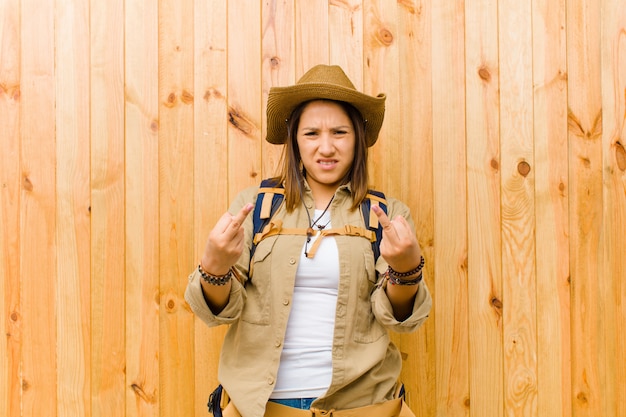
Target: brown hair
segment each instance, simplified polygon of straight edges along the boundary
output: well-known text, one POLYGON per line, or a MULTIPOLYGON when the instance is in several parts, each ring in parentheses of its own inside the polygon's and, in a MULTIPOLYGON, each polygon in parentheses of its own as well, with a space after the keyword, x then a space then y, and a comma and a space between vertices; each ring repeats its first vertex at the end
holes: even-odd
MULTIPOLYGON (((310 102, 315 100, 310 100, 302 103, 296 107, 287 121, 288 138, 285 142, 281 157, 279 176, 274 179, 278 184, 283 183, 285 190, 285 203, 288 211, 293 211, 301 202, 301 192, 305 174, 301 161, 301 157, 297 143, 297 131, 301 116, 305 108, 310 102)), ((355 141, 354 159, 351 167, 341 184, 350 182, 353 199, 352 209, 358 208, 366 196, 368 187, 368 172, 367 167, 368 149, 365 134, 366 123, 358 110, 349 103, 331 100, 325 100, 339 104, 344 110, 350 119, 354 129, 355 141)))

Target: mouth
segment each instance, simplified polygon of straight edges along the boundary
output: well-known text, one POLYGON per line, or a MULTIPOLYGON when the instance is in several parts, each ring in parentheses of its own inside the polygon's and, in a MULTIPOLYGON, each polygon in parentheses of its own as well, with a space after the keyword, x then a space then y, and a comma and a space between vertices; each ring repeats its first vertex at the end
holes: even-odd
POLYGON ((317 163, 324 169, 329 169, 335 167, 338 163, 338 161, 336 160, 318 160, 317 163))

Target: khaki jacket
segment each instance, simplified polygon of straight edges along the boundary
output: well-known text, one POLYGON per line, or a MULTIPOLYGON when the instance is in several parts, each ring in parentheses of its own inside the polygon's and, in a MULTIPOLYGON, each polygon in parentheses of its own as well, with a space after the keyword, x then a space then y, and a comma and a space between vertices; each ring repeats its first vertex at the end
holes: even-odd
MULTIPOLYGON (((305 236, 285 235, 267 237, 258 244, 254 257, 253 278, 248 277, 250 256, 249 249, 252 239, 252 212, 243 224, 247 246, 235 267, 242 282, 233 279, 228 305, 217 315, 213 314, 204 300, 197 270, 190 275, 185 297, 193 312, 209 326, 229 325, 221 351, 218 379, 243 417, 261 417, 274 386, 280 359, 283 340, 290 311, 296 271, 305 236)), ((393 398, 402 364, 401 355, 389 338, 388 331, 401 332, 414 332, 427 319, 432 303, 431 296, 424 282, 420 283, 412 315, 401 323, 395 319, 382 282, 377 284, 380 274, 386 270, 387 264, 381 256, 375 266, 370 241, 363 237, 345 236, 334 236, 338 248, 340 267, 340 273, 332 354, 333 368, 331 384, 326 394, 315 401, 312 406, 324 410, 353 408, 377 403, 393 398)), ((341 186, 330 208, 333 228, 349 225, 364 227, 361 210, 349 210, 352 202, 349 186, 341 186)), ((288 214, 283 205, 273 217, 282 219, 284 228, 308 228, 309 221, 303 206, 288 214)), ((228 211, 233 214, 238 212, 244 204, 255 201, 258 187, 250 187, 238 195, 228 211)), ((401 215, 414 227, 408 207, 397 200, 387 197, 389 218, 401 215)), ((304 203, 309 210, 313 210, 313 197, 307 186, 304 196, 304 203)))

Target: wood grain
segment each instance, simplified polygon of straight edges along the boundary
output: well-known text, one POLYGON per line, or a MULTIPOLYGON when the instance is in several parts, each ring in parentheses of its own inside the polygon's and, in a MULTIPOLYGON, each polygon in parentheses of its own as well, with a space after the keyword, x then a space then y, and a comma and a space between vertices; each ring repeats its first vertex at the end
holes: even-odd
POLYGON ((183 297, 187 282, 186 276, 193 268, 196 261, 194 250, 194 222, 188 213, 193 213, 194 207, 193 143, 194 139, 194 78, 193 73, 194 49, 193 0, 160 0, 158 6, 159 121, 159 276, 160 318, 159 341, 160 414, 170 416, 192 415, 194 411, 193 322, 193 316, 183 297))
POLYGON ((262 87, 261 126, 261 158, 262 162, 261 177, 266 178, 277 175, 277 171, 283 147, 271 144, 265 140, 266 134, 266 114, 265 109, 270 88, 274 86, 283 86, 295 84, 295 61, 294 57, 295 33, 294 24, 295 4, 294 0, 284 0, 280 1, 264 2, 262 6, 262 66, 261 83, 262 87))
POLYGON ((158 67, 158 15, 157 2, 125 1, 124 47, 125 51, 124 77, 125 81, 125 201, 126 257, 125 262, 126 286, 125 313, 126 363, 126 417, 159 416, 160 398, 159 357, 159 285, 159 161, 158 74, 154 69, 158 67))
POLYGON ((537 295, 537 371, 539 391, 537 398, 537 415, 571 416, 572 411, 571 380, 570 287, 569 224, 568 188, 567 93, 567 75, 565 22, 566 6, 564 1, 541 1, 533 3, 532 17, 533 23, 534 130, 535 164, 537 295))
MULTIPOLYGON (((198 262, 202 255, 208 234, 222 214, 228 209, 228 180, 224 173, 228 172, 228 159, 223 156, 228 154, 227 61, 227 8, 225 2, 213 0, 209 1, 200 0, 195 2, 194 17, 196 23, 194 27, 194 88, 196 92, 194 104, 194 211, 187 214, 193 214, 194 230, 194 262, 198 262)), ((195 400, 194 411, 196 416, 205 416, 207 412, 206 405, 209 394, 218 384, 217 375, 219 356, 226 327, 209 328, 201 321, 196 318, 194 329, 194 382, 195 400)))
POLYGON ((600 383, 603 395, 602 410, 603 415, 610 416, 626 415, 626 375, 623 368, 623 359, 626 355, 626 286, 624 282, 626 275, 626 258, 623 250, 626 246, 626 174, 626 3, 612 0, 603 2, 601 8, 601 37, 604 45, 601 50, 602 73, 601 77, 602 99, 602 161, 603 183, 603 218, 602 233, 604 246, 601 264, 602 278, 598 283, 601 301, 602 338, 604 346, 599 347, 606 367, 602 373, 600 383))
POLYGON ((434 200, 434 286, 436 359, 436 381, 437 415, 467 415, 469 411, 468 336, 468 303, 467 248, 468 228, 465 214, 467 210, 465 116, 464 21, 463 1, 432 4, 432 80, 433 166, 437 167, 433 174, 434 200))
POLYGON ((20 414, 21 400, 20 369, 23 321, 20 312, 20 289, 21 285, 20 264, 20 203, 21 187, 20 154, 20 97, 21 93, 20 80, 20 56, 21 34, 19 0, 0 2, 0 153, 3 159, 0 168, 0 335, 5 335, 5 342, 0 344, 0 415, 12 416, 20 414))
POLYGON ((124 50, 123 31, 111 31, 119 22, 123 22, 124 9, 122 1, 100 2, 92 1, 90 9, 90 31, 91 71, 90 75, 91 171, 91 303, 92 336, 91 363, 92 416, 123 415, 125 411, 125 289, 124 238, 125 234, 124 223, 125 202, 124 175, 124 50))
POLYGON ((602 224, 602 119, 600 49, 600 4, 588 1, 577 2, 567 1, 568 117, 569 167, 569 219, 571 286, 572 390, 572 413, 575 417, 604 415, 602 379, 603 363, 606 357, 601 348, 603 331, 601 309, 602 301, 599 284, 604 277, 601 263, 604 242, 601 236, 602 224))
POLYGON ((466 33, 465 45, 466 101, 467 169, 468 261, 469 333, 469 366, 471 414, 490 416, 504 416, 503 327, 503 310, 504 304, 502 266, 502 239, 500 234, 501 216, 501 170, 500 117, 498 31, 498 2, 490 0, 466 1, 465 17, 466 33))
POLYGON ((21 183, 19 233, 19 268, 21 280, 19 313, 23 321, 20 368, 21 404, 21 415, 27 417, 44 415, 59 406, 56 387, 58 378, 56 359, 57 330, 56 319, 56 299, 58 279, 55 235, 56 227, 56 194, 55 173, 57 162, 56 149, 55 126, 54 9, 53 4, 42 5, 37 2, 23 1, 21 5, 20 102, 20 171, 21 183), (47 271, 44 279, 31 279, 40 275, 40 271, 47 271))
MULTIPOLYGON (((389 180, 399 184, 400 197, 410 208, 416 227, 417 237, 426 261, 424 269, 424 277, 431 292, 435 297, 436 287, 433 276, 434 268, 434 202, 432 158, 433 154, 432 113, 432 67, 430 63, 432 59, 431 34, 431 3, 423 2, 404 1, 398 3, 397 14, 398 24, 397 39, 400 64, 399 73, 399 89, 398 93, 400 105, 398 110, 401 120, 398 136, 402 138, 402 153, 395 156, 404 168, 402 174, 389 180)), ((402 380, 407 382, 407 401, 416 415, 436 415, 436 365, 435 321, 429 319, 419 331, 413 334, 394 338, 402 352, 409 353, 403 363, 402 380)), ((387 141, 396 136, 393 132, 389 132, 387 141)))
POLYGON ((499 32, 500 92, 500 106, 501 176, 502 254, 503 292, 504 402, 507 416, 531 416, 537 414, 537 344, 536 303, 535 214, 534 182, 535 172, 533 137, 533 110, 531 10, 528 4, 509 1, 499 4, 499 25, 505 25, 509 30, 499 32))
POLYGON ((229 201, 231 201, 239 191, 248 186, 260 183, 262 171, 261 160, 261 127, 262 113, 265 109, 261 108, 262 98, 261 87, 261 30, 260 26, 261 8, 260 2, 254 3, 236 1, 228 3, 228 49, 227 54, 228 76, 227 102, 228 106, 228 181, 229 201))
POLYGON ((90 240, 90 142, 86 140, 90 135, 90 98, 87 93, 90 89, 89 69, 90 65, 90 37, 82 35, 90 33, 89 2, 84 0, 57 4, 55 16, 55 38, 58 45, 55 49, 56 75, 56 153, 57 157, 56 184, 57 209, 56 216, 57 270, 58 277, 56 306, 57 322, 57 380, 58 414, 65 416, 85 416, 91 414, 91 347, 90 240))

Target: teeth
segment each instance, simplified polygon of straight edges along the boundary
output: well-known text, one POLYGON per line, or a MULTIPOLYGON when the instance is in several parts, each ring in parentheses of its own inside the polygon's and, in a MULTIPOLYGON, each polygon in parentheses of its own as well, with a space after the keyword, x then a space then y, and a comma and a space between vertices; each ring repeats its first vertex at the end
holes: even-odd
POLYGON ((320 164, 325 165, 331 165, 335 162, 325 161, 320 161, 320 164))

